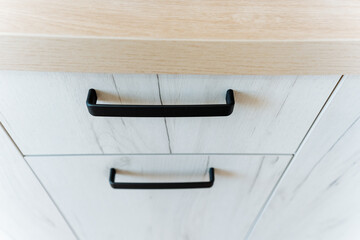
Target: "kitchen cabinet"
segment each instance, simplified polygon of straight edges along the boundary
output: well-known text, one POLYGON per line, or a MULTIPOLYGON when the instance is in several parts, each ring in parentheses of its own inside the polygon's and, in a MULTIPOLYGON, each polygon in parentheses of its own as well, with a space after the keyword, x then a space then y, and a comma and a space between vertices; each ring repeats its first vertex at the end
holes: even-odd
POLYGON ((145 239, 166 239, 180 237, 192 239, 245 239, 287 166, 341 77, 335 76, 247 76, 103 74, 0 71, 1 116, 5 126, 48 193, 80 239, 145 239), (135 105, 142 104, 165 105, 178 104, 213 104, 225 102, 225 94, 228 89, 234 89, 235 107, 229 116, 205 117, 174 117, 148 118, 144 117, 92 116, 86 105, 87 94, 92 87, 97 93, 97 104, 135 105), (215 168, 215 184, 207 189, 113 189, 109 183, 110 172, 112 168, 116 169, 115 181, 152 183, 160 181, 177 182, 207 181, 209 168, 215 168))
POLYGON ((253 1, 239 0, 170 0, 166 1, 86 0, 56 2, 41 0, 0 0, 0 172, 0 238, 21 240, 44 239, 222 239, 236 240, 283 239, 359 239, 357 204, 359 118, 360 30, 360 0, 253 1), (153 118, 133 108, 138 105, 149 113, 149 104, 159 112, 171 105, 170 115, 153 118), (216 109, 217 114, 194 117, 196 108, 216 109), (172 189, 114 189, 119 186, 168 187, 172 189), (132 113, 132 117, 120 117, 119 108, 132 113), (207 187, 199 189, 173 189, 189 185, 207 187), (180 108, 192 116, 184 117, 174 114, 180 108), (96 116, 94 109, 101 109, 101 116, 96 116), (110 110, 114 116, 105 116, 110 110))

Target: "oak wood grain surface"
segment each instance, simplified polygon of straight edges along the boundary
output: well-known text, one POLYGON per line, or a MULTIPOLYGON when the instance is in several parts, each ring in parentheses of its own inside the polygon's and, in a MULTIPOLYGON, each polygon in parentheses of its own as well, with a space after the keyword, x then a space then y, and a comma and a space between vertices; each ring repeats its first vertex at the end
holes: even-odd
POLYGON ((137 0, 133 1, 123 0, 62 1, 30 0, 0 0, 0 69, 13 70, 96 72, 149 73, 235 74, 335 74, 358 73, 360 68, 360 2, 356 0, 317 0, 291 1, 277 0, 273 1, 259 0, 254 1, 240 0, 211 0, 199 1, 187 0, 151 1, 137 0))
POLYGON ((1 123, 0 124, 0 240, 20 240, 24 239, 35 240, 46 240, 50 239, 59 240, 75 240, 76 238, 40 183, 11 139, 1 123))

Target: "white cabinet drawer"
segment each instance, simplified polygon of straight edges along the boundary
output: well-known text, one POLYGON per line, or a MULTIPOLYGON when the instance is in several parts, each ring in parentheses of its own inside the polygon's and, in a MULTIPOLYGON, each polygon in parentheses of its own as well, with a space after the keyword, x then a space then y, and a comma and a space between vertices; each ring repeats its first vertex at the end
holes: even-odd
POLYGON ((153 155, 149 156, 131 155, 109 155, 105 156, 58 156, 26 157, 28 162, 73 228, 80 239, 93 240, 97 239, 166 240, 171 239, 222 240, 232 240, 243 239, 256 216, 288 163, 291 156, 235 155, 224 156, 220 155, 203 156, 179 155, 153 155), (208 181, 208 171, 211 167, 215 168, 215 178, 214 185, 210 188, 146 190, 112 189, 109 183, 109 172, 112 167, 118 170, 115 178, 115 182, 151 182, 208 181))
POLYGON ((4 71, 0 73, 0 116, 16 143, 25 155, 44 154, 161 153, 291 153, 295 151, 338 80, 340 76, 204 76, 178 75, 135 75, 19 72, 4 71), (224 104, 227 89, 234 89, 235 105, 233 113, 228 117, 143 118, 95 117, 89 114, 85 102, 90 88, 96 89, 99 103, 111 104, 150 104, 154 105, 183 104, 224 104))

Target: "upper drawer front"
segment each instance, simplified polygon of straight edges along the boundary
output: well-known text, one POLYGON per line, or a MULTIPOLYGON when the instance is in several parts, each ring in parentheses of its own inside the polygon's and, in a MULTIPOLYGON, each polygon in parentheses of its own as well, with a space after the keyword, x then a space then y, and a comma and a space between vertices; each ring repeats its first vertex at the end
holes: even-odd
POLYGON ((11 134, 14 140, 25 155, 38 154, 79 154, 110 153, 293 153, 301 141, 335 85, 340 76, 207 76, 175 75, 136 75, 20 72, 2 71, 0 75, 0 117, 11 134), (229 117, 148 118, 95 117, 89 114, 85 103, 89 88, 96 89, 99 103, 130 104, 198 104, 225 103, 225 94, 228 89, 234 89, 235 105, 233 113, 229 117))
POLYGON ((166 240, 181 239, 204 240, 236 240, 243 239, 277 181, 288 163, 290 156, 266 156, 260 155, 242 156, 200 155, 194 156, 189 155, 173 156, 162 155, 140 156, 124 156, 108 155, 106 156, 50 156, 26 157, 28 162, 73 228, 79 238, 85 240, 166 240), (141 182, 145 184, 163 182, 173 185, 177 182, 209 182, 209 170, 212 166, 215 170, 215 180, 212 188, 172 189, 151 190, 145 189, 114 189, 109 186, 109 172, 111 168, 116 168, 115 182, 132 184, 141 182))

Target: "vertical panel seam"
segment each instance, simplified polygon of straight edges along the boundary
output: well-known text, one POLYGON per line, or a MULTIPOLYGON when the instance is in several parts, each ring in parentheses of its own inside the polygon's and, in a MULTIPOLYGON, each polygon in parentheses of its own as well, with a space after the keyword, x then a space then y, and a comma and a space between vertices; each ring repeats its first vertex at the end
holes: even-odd
POLYGON ((320 120, 327 107, 329 106, 333 98, 334 98, 341 87, 343 81, 342 80, 344 76, 343 74, 339 79, 331 92, 328 97, 319 111, 319 112, 310 126, 292 157, 289 161, 283 172, 274 186, 272 190, 259 211, 251 225, 246 235, 245 236, 244 240, 250 240, 251 237, 257 225, 271 201, 288 171, 292 165, 296 158, 297 154, 301 149, 311 134, 311 133, 320 120))
POLYGON ((4 125, 0 122, 0 127, 4 129, 4 131, 7 135, 10 140, 16 148, 19 153, 22 157, 25 163, 36 179, 42 188, 45 192, 48 197, 55 207, 60 215, 63 219, 65 223, 69 228, 72 233, 76 239, 79 239, 76 233, 58 206, 55 202, 54 200, 46 189, 42 182, 36 174, 28 162, 25 158, 24 155, 7 130, 4 125))

